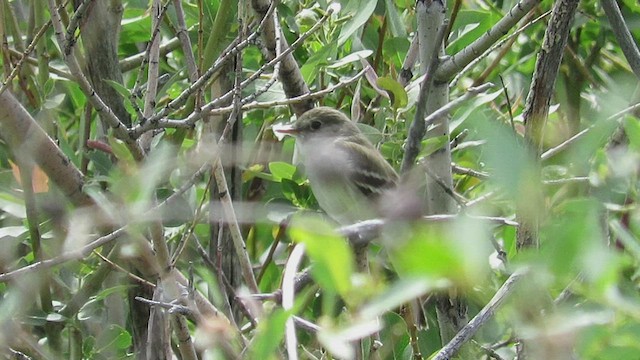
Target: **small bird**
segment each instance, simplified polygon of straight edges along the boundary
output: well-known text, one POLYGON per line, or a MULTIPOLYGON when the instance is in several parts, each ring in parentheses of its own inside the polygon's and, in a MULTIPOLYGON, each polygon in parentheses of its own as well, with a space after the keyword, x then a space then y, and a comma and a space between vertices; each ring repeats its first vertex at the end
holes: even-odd
POLYGON ((296 145, 313 192, 321 208, 333 219, 341 225, 348 225, 359 221, 378 217, 376 200, 385 192, 394 187, 398 181, 398 175, 380 153, 352 121, 340 111, 329 107, 317 107, 306 112, 293 123, 286 125, 277 125, 272 128, 276 134, 288 134, 296 137, 296 145))

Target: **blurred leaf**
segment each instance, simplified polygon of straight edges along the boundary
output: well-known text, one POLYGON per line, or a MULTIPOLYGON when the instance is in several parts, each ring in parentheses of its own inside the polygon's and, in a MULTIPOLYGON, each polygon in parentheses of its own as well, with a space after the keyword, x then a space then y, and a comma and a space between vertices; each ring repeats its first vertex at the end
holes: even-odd
POLYGON ((336 329, 327 327, 323 327, 318 334, 318 339, 325 348, 334 355, 339 358, 353 358, 354 354, 354 349, 352 341, 365 338, 379 331, 382 325, 378 319, 371 319, 369 320, 364 320, 354 321, 345 327, 336 329))
POLYGON ((397 37, 389 39, 385 39, 383 46, 383 58, 389 63, 399 69, 401 68, 405 57, 409 49, 410 45, 410 41, 405 37, 397 37))
POLYGON ((625 133, 629 139, 629 143, 635 151, 640 151, 640 122, 637 118, 628 116, 624 120, 624 127, 625 133))
POLYGON ((43 105, 43 109, 55 109, 59 108, 61 104, 62 104, 66 97, 66 94, 62 93, 60 94, 52 95, 48 96, 43 105))
POLYGON ((357 126, 361 131, 368 139, 373 144, 377 144, 381 141, 383 140, 383 134, 376 128, 372 126, 361 123, 356 123, 357 126))
POLYGON ((315 280, 326 290, 338 293, 345 299, 352 287, 351 278, 353 271, 353 255, 350 248, 345 239, 338 235, 328 223, 317 216, 303 215, 294 217, 289 226, 289 235, 294 242, 305 244, 307 254, 314 264, 311 270, 315 280))
POLYGON ((111 148, 114 155, 119 161, 131 164, 134 163, 133 156, 124 142, 112 136, 108 137, 109 144, 111 148))
MULTIPOLYGON (((585 275, 588 275, 601 265, 592 261, 581 264, 587 251, 598 244, 604 244, 604 235, 600 225, 598 205, 593 199, 572 199, 562 204, 550 214, 553 221, 541 229, 541 239, 544 245, 541 250, 541 260, 549 266, 551 272, 557 276, 566 276, 571 277, 581 271, 586 271, 585 275)), ((605 251, 603 247, 600 252, 605 251)))
MULTIPOLYGON (((38 165, 34 165, 32 169, 31 179, 33 191, 35 193, 41 193, 48 192, 49 188, 48 184, 49 180, 48 176, 44 172, 38 165)), ((19 167, 10 160, 9 160, 13 173, 17 183, 22 186, 20 170, 19 167)))
POLYGON ((0 229, 0 240, 6 237, 14 238, 18 238, 23 235, 25 235, 28 231, 28 229, 24 226, 5 226, 1 228, 0 229))
POLYGON ((273 354, 279 347, 285 335, 285 324, 291 313, 280 308, 276 308, 268 317, 259 323, 256 334, 249 349, 250 359, 271 359, 273 354))
POLYGON ((120 38, 122 42, 135 44, 149 41, 149 34, 151 27, 151 19, 144 9, 138 9, 126 7, 121 24, 121 33, 120 38))
POLYGON ((98 351, 111 349, 112 347, 116 349, 123 350, 128 349, 132 344, 132 338, 130 334, 123 328, 117 325, 111 324, 110 323, 104 331, 100 333, 99 337, 97 339, 96 346, 98 347, 98 351))
POLYGON ((26 218, 26 212, 23 200, 12 195, 12 194, 4 192, 0 192, 0 210, 1 210, 17 218, 23 219, 26 218))
POLYGON ((429 138, 421 142, 423 147, 420 153, 420 157, 426 157, 430 155, 436 151, 442 148, 449 141, 448 137, 444 136, 435 137, 429 138))
POLYGON ((423 295, 437 286, 423 278, 404 278, 394 283, 383 293, 364 305, 360 311, 362 318, 367 319, 374 318, 378 316, 382 316, 385 312, 395 309, 406 303, 423 295))

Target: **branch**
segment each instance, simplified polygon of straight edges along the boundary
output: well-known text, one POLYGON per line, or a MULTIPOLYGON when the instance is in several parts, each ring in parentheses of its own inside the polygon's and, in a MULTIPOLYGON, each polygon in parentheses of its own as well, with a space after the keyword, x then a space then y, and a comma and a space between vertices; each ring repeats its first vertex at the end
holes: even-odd
MULTIPOLYGON (((76 79, 77 83, 96 111, 103 115, 105 121, 113 130, 116 137, 125 142, 135 159, 142 159, 143 155, 135 140, 130 137, 126 127, 123 123, 106 104, 102 99, 95 91, 83 73, 77 59, 71 50, 69 53, 63 51, 62 55, 71 73, 76 79)), ((55 35, 59 46, 62 50, 67 48, 66 40, 64 35, 65 31, 56 5, 55 0, 48 0, 49 8, 51 14, 55 35)))
POLYGON ((615 36, 633 72, 637 78, 640 78, 640 53, 636 42, 630 32, 621 13, 619 6, 615 0, 601 0, 602 7, 610 23, 615 36))
MULTIPOLYGON (((547 160, 552 157, 564 150, 591 131, 600 125, 600 123, 595 123, 577 133, 573 136, 560 144, 554 147, 549 149, 540 156, 541 161, 547 160)), ((637 103, 622 110, 612 115, 603 121, 606 122, 617 120, 626 114, 634 111, 640 109, 640 103, 637 103)))
MULTIPOLYGON (((451 87, 455 86, 462 77, 464 75, 472 69, 481 61, 486 58, 489 54, 501 47, 506 43, 511 41, 515 41, 518 35, 522 33, 530 27, 543 19, 549 15, 552 11, 547 11, 530 22, 527 23, 523 26, 508 36, 496 43, 488 49, 468 63, 463 69, 459 71, 449 85, 451 87)), ((504 52, 507 53, 510 49, 509 47, 505 47, 504 52)), ((443 63, 447 61, 446 59, 443 63)))
POLYGON ((73 203, 80 206, 94 203, 83 191, 84 180, 82 174, 56 144, 37 123, 29 113, 13 96, 10 92, 0 93, 0 134, 8 144, 12 152, 30 156, 56 185, 60 188, 66 197, 73 203))
POLYGON ((450 111, 458 107, 463 103, 469 99, 480 94, 486 92, 490 88, 494 86, 492 83, 487 83, 476 87, 468 88, 465 94, 450 102, 440 108, 432 113, 424 119, 425 127, 427 127, 435 121, 445 116, 447 116, 450 111))
POLYGON ((439 55, 447 26, 447 22, 445 20, 438 29, 435 41, 435 46, 433 46, 429 64, 425 72, 425 76, 420 88, 417 103, 416 112, 408 134, 405 150, 401 167, 401 171, 405 173, 412 168, 421 148, 421 143, 426 131, 425 123, 424 121, 426 114, 427 97, 434 80, 433 74, 436 69, 438 63, 439 55))
POLYGON ((521 0, 503 17, 481 37, 465 48, 456 54, 443 61, 436 72, 435 77, 438 81, 448 81, 457 73, 472 61, 478 57, 501 37, 507 34, 509 30, 531 10, 541 2, 540 0, 521 0))
POLYGON ((469 341, 484 324, 491 319, 497 310, 503 303, 508 295, 512 293, 517 283, 527 273, 520 271, 512 274, 504 283, 485 307, 466 325, 455 335, 453 339, 438 352, 435 356, 430 359, 435 360, 446 360, 451 359, 464 344, 469 341))

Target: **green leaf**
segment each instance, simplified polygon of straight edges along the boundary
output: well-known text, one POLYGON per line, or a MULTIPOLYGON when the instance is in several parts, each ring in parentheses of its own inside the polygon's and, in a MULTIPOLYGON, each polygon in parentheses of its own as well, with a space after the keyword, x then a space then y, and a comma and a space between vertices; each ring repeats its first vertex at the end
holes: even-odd
POLYGON ((406 39, 407 37, 407 33, 405 27, 406 22, 402 19, 398 12, 396 7, 393 3, 393 0, 385 0, 386 15, 388 20, 390 30, 393 37, 403 38, 406 39))
POLYGON ((111 147, 113 153, 118 160, 123 161, 127 163, 133 163, 134 161, 133 156, 124 142, 112 136, 108 136, 108 141, 111 147))
POLYGON ((104 350, 108 351, 113 348, 117 349, 122 350, 126 349, 130 347, 132 343, 132 338, 130 334, 123 328, 119 326, 111 324, 98 337, 96 346, 98 346, 99 350, 104 350))
POLYGON ((317 51, 311 56, 309 58, 301 68, 301 72, 306 82, 310 84, 314 81, 318 73, 319 68, 328 64, 337 57, 337 44, 334 40, 317 51))
POLYGON ((361 123, 357 123, 356 125, 367 138, 374 144, 376 144, 383 140, 383 136, 381 132, 376 128, 372 126, 365 124, 361 123))
POLYGON ((293 165, 285 162, 270 162, 269 165, 269 170, 276 180, 285 179, 292 179, 295 173, 297 168, 293 165))
POLYGON ((438 136, 440 137, 428 138, 422 142, 422 149, 420 155, 425 157, 442 148, 450 139, 446 136, 438 136))
POLYGON ((362 59, 366 58, 372 55, 373 51, 367 49, 365 50, 357 51, 345 56, 333 63, 327 66, 327 67, 332 69, 341 67, 354 62, 358 62, 362 59))
POLYGON ((102 81, 106 82, 124 98, 127 99, 131 96, 131 94, 127 88, 121 84, 119 82, 107 79, 103 79, 102 81))
POLYGON ((410 46, 410 41, 405 37, 399 37, 395 38, 385 39, 383 46, 383 57, 386 62, 397 68, 401 68, 405 57, 407 53, 410 46))
POLYGON ((343 25, 338 40, 338 46, 342 45, 359 29, 364 25, 374 12, 377 4, 377 0, 350 0, 345 7, 343 15, 352 16, 352 18, 343 25))
POLYGON ((61 94, 52 95, 48 96, 43 105, 44 110, 45 109, 55 109, 59 108, 61 104, 62 104, 66 97, 67 96, 63 93, 59 93, 61 94))
POLYGON ((406 92, 403 86, 395 80, 389 77, 379 77, 377 80, 377 85, 381 88, 388 91, 391 97, 392 102, 394 109, 402 108, 406 106, 408 102, 408 97, 406 92))
POLYGON ((470 44, 481 36, 501 18, 497 14, 488 11, 468 10, 461 10, 456 19, 452 33, 458 36, 448 45, 447 50, 448 53, 456 53, 470 44))
POLYGON ((305 244, 307 254, 314 264, 312 268, 312 275, 322 288, 339 294, 345 299, 352 287, 351 278, 353 271, 353 255, 349 246, 344 238, 337 234, 329 224, 318 216, 304 215, 294 217, 289 228, 289 235, 294 242, 305 244))
POLYGON ((121 34, 120 36, 121 42, 131 44, 140 43, 149 41, 149 34, 151 27, 151 18, 147 12, 143 9, 138 9, 126 7, 121 25, 121 34))

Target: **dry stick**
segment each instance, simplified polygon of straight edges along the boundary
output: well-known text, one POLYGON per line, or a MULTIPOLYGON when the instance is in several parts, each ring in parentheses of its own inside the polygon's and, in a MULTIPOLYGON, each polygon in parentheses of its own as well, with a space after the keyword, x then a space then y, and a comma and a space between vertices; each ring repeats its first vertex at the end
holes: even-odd
MULTIPOLYGON (((292 53, 287 53, 281 59, 282 67, 280 81, 287 98, 293 97, 308 93, 310 92, 308 86, 304 80, 299 67, 292 53)), ((267 22, 261 35, 266 51, 265 58, 276 57, 274 53, 276 48, 276 38, 280 36, 283 47, 287 47, 287 42, 282 34, 275 35, 278 30, 275 22, 267 22)), ((251 5, 253 9, 257 14, 261 15, 279 1, 263 0, 252 0, 251 5)), ((291 109, 298 116, 313 107, 313 103, 310 100, 295 104, 291 104, 291 109)), ((333 14, 333 9, 329 9, 318 23, 325 23, 327 15, 333 14)), ((289 48, 293 48, 297 47, 292 44, 289 48)))
MULTIPOLYGON (((22 67, 24 62, 29 58, 28 56, 35 48, 40 38, 44 35, 51 25, 51 20, 48 20, 39 30, 36 34, 33 39, 24 52, 20 53, 20 58, 17 63, 11 71, 7 78, 2 81, 2 87, 0 87, 0 95, 10 86, 12 80, 18 73, 22 67)), ((36 63, 39 61, 34 59, 36 63)))
MULTIPOLYGON (((565 149, 578 140, 597 127, 601 123, 595 123, 584 129, 555 147, 549 149, 541 155, 540 159, 543 161, 548 159, 554 156, 565 149)), ((640 103, 628 107, 608 117, 608 118, 603 121, 607 122, 615 120, 628 113, 640 109, 640 103)))
MULTIPOLYGON (((383 227, 386 223, 386 219, 370 219, 353 224, 341 227, 337 229, 338 233, 348 238, 351 243, 358 244, 367 243, 378 236, 383 227)), ((501 217, 483 216, 474 216, 463 214, 440 214, 436 215, 421 216, 420 221, 428 223, 433 223, 448 222, 463 218, 485 221, 499 225, 512 226, 517 227, 518 223, 512 220, 501 217)))
POLYGON ((442 43, 447 25, 447 21, 444 21, 439 28, 436 36, 435 45, 431 56, 431 60, 426 69, 424 79, 421 85, 418 97, 415 116, 410 128, 401 167, 401 171, 404 173, 411 169, 420 150, 422 140, 425 134, 426 130, 424 119, 426 114, 426 100, 434 80, 434 72, 437 66, 439 59, 438 55, 441 49, 442 43))
MULTIPOLYGON (((264 27, 267 20, 266 16, 261 21, 257 29, 244 40, 230 46, 224 51, 211 67, 186 89, 182 91, 180 95, 170 102, 159 112, 149 119, 149 123, 154 123, 166 116, 172 111, 177 109, 186 103, 189 97, 204 86, 208 81, 226 62, 230 57, 241 51, 252 43, 258 36, 259 31, 264 27)), ((141 130, 134 128, 132 133, 143 132, 148 129, 141 130)))
POLYGON ((113 268, 123 273, 134 281, 143 285, 149 286, 155 288, 155 284, 144 279, 136 275, 125 269, 116 263, 112 261, 99 252, 94 250, 92 253, 100 258, 104 262, 113 268))
MULTIPOLYGON (((227 49, 208 71, 204 74, 194 83, 187 88, 175 99, 165 106, 165 108, 149 119, 147 123, 138 125, 131 130, 132 137, 136 137, 148 130, 162 127, 157 124, 173 124, 165 127, 192 127, 195 122, 203 117, 208 111, 208 115, 220 113, 227 113, 232 111, 233 106, 216 109, 219 104, 228 100, 233 93, 228 93, 211 101, 203 107, 201 112, 195 112, 183 120, 163 120, 171 110, 176 109, 184 104, 189 96, 206 84, 206 82, 216 71, 220 69, 229 56, 232 56, 241 50, 257 37, 257 32, 254 32, 245 40, 227 49), (215 112, 221 109, 225 109, 221 112, 215 112)), ((332 9, 311 28, 303 34, 278 56, 264 65, 242 82, 241 87, 244 88, 250 83, 254 81, 267 69, 274 66, 299 46, 325 22, 332 13, 332 9)), ((299 102, 304 101, 309 99, 308 94, 304 94, 295 98, 299 102)), ((258 108, 261 106, 254 107, 250 105, 246 107, 243 105, 243 110, 258 108)), ((281 105, 290 105, 292 101, 287 101, 281 105)))
MULTIPOLYGON (((106 104, 94 90, 90 83, 83 73, 79 63, 72 50, 69 53, 63 52, 63 57, 70 71, 75 78, 82 91, 92 104, 96 111, 105 115, 105 119, 108 124, 113 130, 116 137, 125 142, 135 159, 142 159, 143 155, 141 150, 135 141, 130 136, 126 127, 122 122, 106 104)), ((54 0, 48 0, 49 8, 56 38, 61 49, 66 49, 66 40, 64 36, 64 30, 60 16, 54 0)))
MULTIPOLYGON (((251 102, 242 106, 242 111, 265 108, 269 109, 278 106, 285 106, 310 99, 322 97, 339 89, 350 85, 363 76, 366 70, 363 70, 351 78, 340 82, 325 89, 312 93, 302 95, 298 97, 290 98, 286 100, 279 100, 267 102, 251 102)), ((202 111, 193 113, 186 118, 181 120, 177 120, 169 119, 159 120, 153 128, 193 128, 196 122, 206 115, 213 115, 226 114, 233 111, 233 105, 224 107, 214 108, 220 102, 219 99, 226 99, 226 94, 224 96, 213 101, 202 107, 202 111)), ((251 96, 246 97, 250 98, 251 96)))
MULTIPOLYGON (((231 197, 228 190, 221 194, 220 201, 229 227, 235 251, 238 257, 239 263, 243 277, 250 290, 255 293, 259 292, 255 277, 253 273, 252 266, 246 249, 246 245, 242 238, 242 236, 234 210, 231 197)), ((213 173, 219 190, 228 189, 228 187, 221 162, 218 156, 213 166, 213 173)))
MULTIPOLYGON (((258 97, 267 91, 275 84, 278 79, 280 75, 280 69, 282 65, 282 62, 278 62, 274 65, 274 69, 269 80, 262 87, 245 98, 242 101, 243 104, 254 101, 258 97)), ((282 44, 280 40, 281 31, 279 24, 279 20, 275 11, 274 10, 273 20, 276 31, 276 42, 275 53, 276 57, 281 56, 282 50, 282 44)), ((274 6, 276 1, 271 4, 274 6)))
MULTIPOLYGON (((139 119, 140 124, 146 122, 148 117, 151 116, 155 106, 155 98, 157 94, 159 54, 160 19, 167 10, 168 6, 164 6, 161 11, 158 11, 159 6, 154 0, 152 8, 152 16, 151 36, 143 53, 144 57, 140 63, 138 69, 134 84, 130 93, 130 102, 139 119), (145 66, 150 63, 156 63, 149 65, 148 69, 147 92, 145 96, 144 111, 140 111, 137 101, 141 96, 141 83, 145 66), (151 99, 153 102, 150 111, 148 102, 151 99), (148 91, 153 91, 153 97, 149 96, 148 91)), ((149 150, 146 145, 150 142, 150 138, 153 134, 144 133, 139 141, 144 152, 148 153, 149 150)))
MULTIPOLYGON (((152 115, 156 105, 156 100, 158 86, 159 64, 160 59, 159 54, 159 47, 160 41, 159 34, 161 19, 167 8, 168 7, 160 8, 160 0, 153 0, 151 11, 152 22, 151 31, 151 40, 148 45, 147 49, 148 63, 147 87, 144 102, 143 119, 146 119, 152 115)), ((152 131, 142 134, 138 141, 142 149, 145 153, 149 153, 153 135, 152 131)), ((136 83, 142 78, 139 73, 136 83)))
POLYGON ((442 117, 447 116, 450 111, 458 107, 463 103, 469 99, 480 94, 486 92, 490 88, 494 86, 492 83, 487 83, 482 85, 475 87, 468 88, 465 94, 450 102, 440 108, 432 113, 424 119, 425 127, 427 127, 442 117))
POLYGON ((198 69, 193 52, 193 51, 186 26, 185 18, 181 0, 174 0, 173 2, 176 13, 177 21, 177 37, 180 41, 184 55, 187 67, 188 77, 190 81, 195 81, 198 77, 198 69))
POLYGON ((173 314, 172 319, 173 328, 177 339, 178 346, 180 353, 181 357, 180 358, 184 360, 197 360, 198 358, 185 317, 178 314, 173 314))
POLYGON ((68 261, 84 258, 94 250, 103 245, 118 238, 126 233, 127 225, 114 231, 104 236, 102 236, 84 246, 77 251, 65 253, 53 258, 40 261, 0 275, 0 283, 9 281, 23 275, 41 270, 50 268, 57 265, 62 264, 68 261))
MULTIPOLYGON (((282 306, 285 311, 289 311, 293 309, 295 294, 295 275, 304 255, 305 248, 303 244, 300 243, 295 246, 288 260, 283 273, 282 290, 282 306)), ((290 316, 287 320, 285 326, 285 339, 288 355, 288 359, 297 360, 297 340, 295 332, 294 319, 290 316)))
POLYGON ((430 359, 435 360, 446 360, 451 359, 464 344, 469 341, 484 324, 491 319, 497 310, 503 303, 507 296, 513 292, 516 284, 526 273, 522 271, 518 271, 513 273, 500 288, 486 306, 455 335, 453 339, 438 352, 435 356, 430 359))

